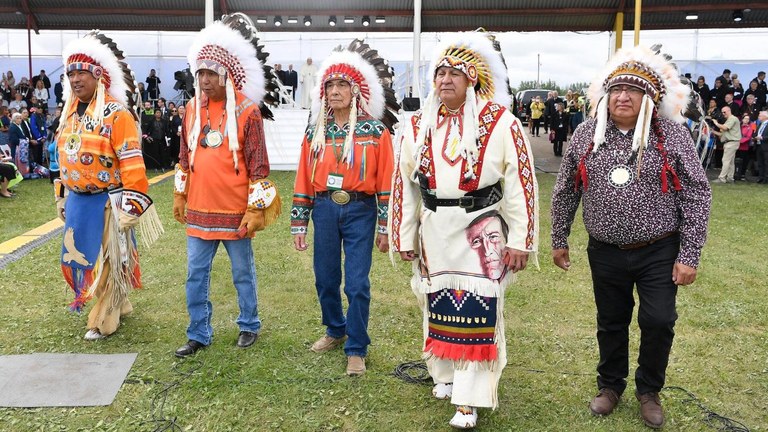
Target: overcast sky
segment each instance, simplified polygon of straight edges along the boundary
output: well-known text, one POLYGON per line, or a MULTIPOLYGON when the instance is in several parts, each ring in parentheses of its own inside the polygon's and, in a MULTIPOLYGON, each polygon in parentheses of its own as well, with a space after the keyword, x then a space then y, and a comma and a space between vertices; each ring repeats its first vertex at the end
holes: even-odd
MULTIPOLYGON (((612 43, 610 32, 575 33, 571 32, 564 33, 546 32, 524 33, 509 32, 498 35, 509 70, 510 80, 515 87, 519 81, 537 80, 537 54, 540 58, 539 75, 541 81, 553 80, 562 85, 577 82, 590 82, 610 56, 612 43)), ((671 55, 684 72, 705 75, 710 83, 722 70, 722 64, 726 64, 735 72, 754 77, 758 70, 768 70, 768 50, 755 49, 768 39, 768 29, 730 30, 714 30, 649 31, 641 32, 640 42, 649 46, 661 42, 664 52, 671 55)), ((355 34, 351 33, 307 34, 263 33, 267 47, 281 47, 271 50, 273 61, 285 63, 295 55, 296 49, 289 49, 300 37, 302 41, 298 45, 303 57, 308 56, 320 58, 334 46, 357 37, 367 37, 369 43, 393 63, 410 62, 413 57, 411 34, 355 34)), ((422 34, 421 58, 425 61, 430 60, 432 50, 442 35, 433 33, 422 34)), ((631 46, 633 42, 633 32, 624 32, 623 38, 624 46, 631 46)))

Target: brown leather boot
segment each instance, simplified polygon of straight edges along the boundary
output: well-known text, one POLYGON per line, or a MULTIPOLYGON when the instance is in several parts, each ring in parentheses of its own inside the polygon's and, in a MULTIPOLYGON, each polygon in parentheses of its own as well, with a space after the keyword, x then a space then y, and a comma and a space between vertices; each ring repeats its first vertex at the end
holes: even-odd
POLYGON ((615 390, 608 388, 602 388, 589 405, 590 410, 593 415, 601 416, 610 414, 617 405, 620 399, 620 395, 615 390))
POLYGON ((641 415, 645 425, 651 428, 658 429, 662 427, 665 421, 663 412, 658 392, 649 392, 644 394, 640 394, 636 393, 636 397, 640 403, 641 415))

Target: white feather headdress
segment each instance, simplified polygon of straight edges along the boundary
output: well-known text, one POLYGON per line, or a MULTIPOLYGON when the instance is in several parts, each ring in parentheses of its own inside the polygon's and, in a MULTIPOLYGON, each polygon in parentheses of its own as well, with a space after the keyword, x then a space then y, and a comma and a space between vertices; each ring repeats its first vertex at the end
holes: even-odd
MULTIPOLYGON (((477 70, 477 81, 481 86, 476 92, 477 100, 489 100, 505 107, 511 107, 512 99, 508 91, 507 82, 507 69, 500 53, 494 46, 489 34, 480 31, 462 32, 446 37, 438 47, 430 65, 430 71, 433 79, 439 64, 447 57, 460 60, 475 66, 477 70)), ((432 88, 434 91, 434 82, 431 80, 432 88)))
POLYGON ((190 165, 193 165, 200 131, 200 99, 203 95, 200 90, 197 73, 201 69, 213 70, 220 76, 220 84, 226 86, 226 111, 227 115, 226 128, 229 148, 233 155, 235 171, 238 171, 238 161, 237 150, 239 150, 237 118, 236 113, 236 92, 240 93, 256 104, 260 104, 266 94, 263 64, 258 57, 257 49, 253 42, 257 32, 251 19, 241 12, 223 16, 221 21, 217 21, 200 31, 191 46, 187 56, 191 71, 195 78, 195 89, 196 93, 194 126, 188 131, 188 144, 190 151, 190 165))
MULTIPOLYGON (((97 87, 93 97, 97 101, 93 111, 96 122, 101 123, 103 119, 104 103, 104 94, 107 93, 130 111, 136 121, 138 121, 137 108, 140 102, 140 97, 134 75, 130 67, 124 60, 123 52, 119 49, 114 41, 97 30, 92 30, 83 37, 69 42, 62 51, 62 57, 65 74, 72 70, 88 70, 98 81, 97 87)), ((67 78, 63 82, 63 97, 66 103, 62 110, 66 115, 71 107, 75 103, 69 81, 67 78)))
POLYGON ((645 92, 633 141, 633 150, 638 150, 640 146, 646 147, 648 143, 650 120, 653 108, 657 109, 658 115, 681 123, 685 121, 683 113, 689 102, 690 86, 680 80, 680 73, 676 65, 670 61, 671 57, 660 52, 661 45, 655 45, 649 48, 642 46, 622 49, 616 52, 590 86, 587 93, 591 103, 591 114, 597 117, 593 151, 597 151, 600 145, 604 143, 608 116, 608 101, 606 97, 610 88, 615 85, 627 85, 641 88, 645 92))
MULTIPOLYGON (((466 97, 463 110, 463 126, 460 148, 461 153, 471 167, 478 156, 477 140, 479 135, 478 126, 478 101, 491 101, 507 108, 511 107, 512 101, 508 85, 507 69, 502 56, 500 46, 492 34, 481 31, 474 32, 463 32, 447 37, 438 47, 430 65, 430 72, 432 76, 432 85, 423 107, 421 119, 421 126, 415 143, 417 147, 424 145, 427 135, 432 133, 437 123, 437 115, 441 103, 434 87, 434 79, 438 68, 446 66, 462 71, 471 82, 466 91, 466 97)), ((474 175, 471 170, 464 174, 470 176, 474 175)))
POLYGON ((394 114, 400 110, 392 88, 393 74, 386 60, 380 57, 377 52, 359 38, 346 47, 339 46, 321 64, 318 75, 320 78, 311 91, 312 105, 310 123, 316 125, 312 143, 313 151, 318 152, 325 148, 325 137, 326 121, 331 112, 326 100, 325 85, 329 80, 340 79, 348 82, 352 87, 353 95, 349 117, 349 132, 346 137, 342 153, 342 161, 352 166, 353 138, 358 116, 364 112, 376 119, 381 121, 391 130, 396 120, 394 114))

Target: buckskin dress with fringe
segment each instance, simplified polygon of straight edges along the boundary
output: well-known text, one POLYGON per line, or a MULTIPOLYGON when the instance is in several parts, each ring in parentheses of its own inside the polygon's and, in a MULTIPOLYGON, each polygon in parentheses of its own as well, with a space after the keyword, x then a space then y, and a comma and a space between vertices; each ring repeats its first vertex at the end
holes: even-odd
POLYGON ((102 335, 109 335, 117 329, 121 316, 133 310, 126 296, 130 289, 141 287, 138 255, 133 230, 121 234, 106 190, 115 191, 121 187, 146 194, 148 188, 136 124, 128 111, 109 95, 105 95, 103 125, 94 121, 95 101, 91 102, 83 116, 78 121, 76 112, 77 104, 73 104, 70 111, 64 114, 63 120, 69 124, 58 137, 62 184, 70 191, 65 208, 66 216, 61 264, 63 275, 75 294, 75 299, 69 306, 78 313, 93 296, 100 298, 89 314, 88 329, 98 329, 102 335), (65 142, 76 130, 80 137, 80 146, 67 146, 65 142), (122 255, 117 243, 122 241, 126 250, 122 255))

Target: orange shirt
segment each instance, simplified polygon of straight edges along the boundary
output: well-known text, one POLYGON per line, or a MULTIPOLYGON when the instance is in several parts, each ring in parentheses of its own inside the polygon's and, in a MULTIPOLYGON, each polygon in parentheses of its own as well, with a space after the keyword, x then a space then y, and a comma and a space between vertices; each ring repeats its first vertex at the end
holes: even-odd
POLYGON ((262 120, 258 105, 238 94, 236 108, 240 149, 236 152, 238 159, 238 171, 235 171, 233 154, 230 150, 226 130, 225 101, 201 101, 200 141, 206 136, 202 131, 210 118, 210 130, 220 130, 224 136, 222 144, 217 148, 204 147, 198 143, 194 157, 193 164, 190 168, 190 154, 187 142, 187 128, 192 127, 196 113, 197 98, 192 99, 187 106, 187 114, 182 130, 182 140, 180 154, 180 163, 183 169, 189 172, 187 202, 187 235, 207 240, 233 240, 240 239, 237 231, 247 207, 249 181, 254 181, 265 178, 269 175, 269 163, 265 144, 262 120))
POLYGON ((120 186, 146 194, 148 190, 148 185, 139 137, 138 127, 132 115, 118 101, 106 94, 103 123, 100 127, 93 119, 94 100, 90 103, 82 117, 77 116, 77 103, 73 104, 69 112, 63 114, 60 121, 65 123, 63 130, 56 138, 61 170, 61 179, 64 186, 75 192, 82 193, 95 192, 116 189, 120 186))
POLYGON ((346 134, 330 119, 326 128, 326 146, 318 155, 313 155, 311 143, 314 132, 312 128, 308 130, 302 143, 301 154, 296 177, 291 218, 291 230, 293 234, 306 233, 316 192, 326 191, 329 174, 343 175, 342 189, 348 191, 357 191, 377 196, 379 224, 378 232, 386 232, 387 214, 393 165, 393 152, 390 132, 381 122, 372 118, 360 116, 357 121, 354 139, 354 158, 351 167, 340 160, 346 134))

